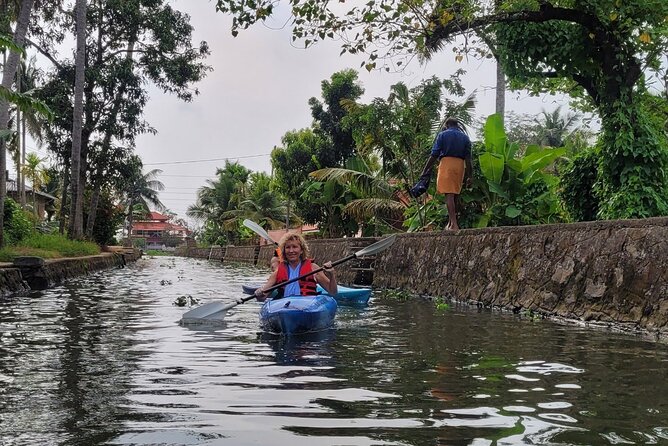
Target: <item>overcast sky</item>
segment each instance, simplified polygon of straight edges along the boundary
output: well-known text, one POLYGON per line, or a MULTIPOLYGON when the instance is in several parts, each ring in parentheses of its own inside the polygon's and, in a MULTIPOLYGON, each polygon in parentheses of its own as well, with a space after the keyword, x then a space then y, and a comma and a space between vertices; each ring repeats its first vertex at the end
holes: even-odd
MULTIPOLYGON (((194 42, 207 41, 212 53, 206 62, 214 69, 197 87, 201 93, 190 103, 185 103, 154 88, 150 88, 150 100, 145 111, 145 119, 158 131, 157 135, 145 135, 138 138, 136 151, 143 159, 146 171, 157 168, 163 171, 159 178, 167 187, 159 196, 169 210, 184 218, 187 207, 195 202, 197 189, 204 185, 207 178, 214 179, 216 168, 224 166, 225 158, 239 162, 251 170, 270 172, 270 153, 287 131, 307 127, 312 123, 307 99, 314 96, 320 98, 321 81, 329 78, 334 72, 347 68, 356 68, 365 91, 362 101, 369 102, 376 97, 387 97, 390 85, 402 81, 410 87, 417 86, 421 80, 435 75, 445 79, 460 67, 468 71, 464 79, 467 93, 477 89, 478 104, 476 112, 481 118, 494 112, 495 66, 475 60, 456 63, 452 51, 445 50, 435 56, 429 64, 421 67, 415 60, 403 73, 369 72, 360 67, 363 58, 349 55, 339 56, 340 48, 337 42, 325 42, 306 50, 292 47, 290 29, 271 29, 260 24, 242 32, 234 39, 230 33, 231 18, 215 11, 215 0, 172 0, 174 8, 189 14, 194 28, 194 42)), ((509 92, 507 96, 507 110, 523 113, 540 113, 541 109, 553 110, 564 98, 548 96, 533 99, 527 95, 509 92)))

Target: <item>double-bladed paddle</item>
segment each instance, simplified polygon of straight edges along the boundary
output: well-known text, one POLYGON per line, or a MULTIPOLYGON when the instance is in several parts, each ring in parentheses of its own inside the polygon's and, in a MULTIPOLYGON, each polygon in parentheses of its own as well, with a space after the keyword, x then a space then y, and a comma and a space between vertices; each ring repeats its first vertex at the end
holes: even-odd
MULTIPOLYGON (((183 314, 180 324, 186 324, 201 323, 209 321, 219 321, 223 319, 226 311, 250 300, 255 299, 255 295, 239 298, 234 302, 226 304, 220 301, 211 302, 190 310, 183 314)), ((348 256, 332 262, 332 267, 356 258, 376 254, 385 250, 391 246, 396 240, 396 235, 391 235, 348 256)), ((303 275, 273 286, 265 290, 265 293, 270 293, 274 290, 324 270, 324 267, 320 267, 303 275)))
POLYGON ((270 235, 258 224, 248 219, 243 220, 243 225, 250 229, 263 238, 274 245, 278 245, 278 242, 272 239, 270 235))

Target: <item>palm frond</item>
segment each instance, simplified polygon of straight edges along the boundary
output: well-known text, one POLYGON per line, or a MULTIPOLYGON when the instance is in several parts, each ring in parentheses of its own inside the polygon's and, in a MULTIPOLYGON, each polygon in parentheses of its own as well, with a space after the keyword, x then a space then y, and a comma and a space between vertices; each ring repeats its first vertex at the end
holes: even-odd
POLYGON ((310 177, 320 181, 333 181, 339 184, 348 185, 355 188, 361 192, 368 195, 371 194, 391 196, 392 191, 389 185, 383 180, 372 176, 365 173, 349 169, 339 168, 326 168, 314 171, 309 174, 310 177))
POLYGON ((394 219, 393 220, 401 219, 406 208, 404 204, 396 200, 384 198, 366 198, 352 201, 345 206, 342 211, 344 215, 348 215, 358 221, 362 221, 369 220, 375 217, 394 219))

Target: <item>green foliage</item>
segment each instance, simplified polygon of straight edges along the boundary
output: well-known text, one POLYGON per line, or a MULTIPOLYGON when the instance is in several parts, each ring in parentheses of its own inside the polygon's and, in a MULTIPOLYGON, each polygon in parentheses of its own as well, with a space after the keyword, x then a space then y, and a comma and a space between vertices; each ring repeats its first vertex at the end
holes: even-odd
POLYGON ((53 119, 54 115, 52 111, 46 103, 36 98, 30 93, 24 93, 14 92, 7 89, 0 85, 0 99, 16 105, 21 112, 35 112, 42 116, 45 119, 49 120, 53 119))
POLYGON ((450 309, 450 306, 445 297, 440 296, 436 296, 438 297, 435 297, 433 301, 434 301, 435 307, 438 311, 442 312, 446 311, 450 309))
POLYGON ((398 289, 385 289, 380 292, 378 297, 385 299, 404 300, 408 300, 414 297, 411 293, 404 290, 398 289))
MULTIPOLYGON (((461 61, 465 53, 496 57, 501 63, 513 89, 525 88, 534 94, 564 91, 590 110, 598 112, 603 124, 597 190, 602 218, 644 217, 667 214, 665 126, 646 114, 642 97, 647 94, 646 80, 653 74, 659 74, 668 43, 668 2, 664 0, 585 0, 579 1, 497 0, 491 8, 490 2, 479 0, 371 0, 367 2, 323 2, 319 0, 288 0, 288 6, 294 18, 293 39, 302 41, 307 48, 318 40, 340 38, 343 52, 365 55, 367 60, 360 64, 368 69, 384 68, 388 71, 399 68, 416 55, 428 58, 448 45, 454 45, 454 61, 461 61)), ((233 15, 233 34, 273 14, 276 0, 217 0, 218 10, 233 15)), ((501 166, 499 159, 490 155, 480 162, 486 173, 498 173, 501 166)), ((518 209, 506 208, 506 214, 516 214, 518 209)))
POLYGON ((500 116, 492 114, 487 120, 484 130, 485 138, 485 146, 478 146, 477 160, 482 175, 474 175, 474 188, 470 191, 464 191, 461 198, 466 203, 481 202, 480 213, 476 218, 475 227, 548 223, 561 221, 563 217, 556 191, 558 179, 553 175, 543 171, 565 153, 565 149, 543 148, 536 146, 529 146, 523 155, 518 155, 519 144, 508 142, 500 116))
POLYGON ((434 230, 445 227, 448 222, 447 212, 445 212, 445 196, 442 194, 437 194, 433 193, 435 189, 434 183, 430 185, 431 196, 423 203, 417 200, 412 200, 406 209, 405 214, 404 226, 408 232, 414 232, 422 230, 434 230))
MULTIPOLYGON (((124 179, 132 178, 132 168, 137 167, 129 154, 135 147, 137 135, 156 132, 145 120, 144 109, 148 100, 148 89, 150 85, 189 102, 198 92, 194 85, 204 78, 210 68, 202 62, 209 52, 206 42, 193 43, 193 29, 188 15, 181 12, 166 0, 134 0, 130 1, 104 0, 88 4, 86 50, 84 120, 82 131, 81 162, 89 170, 81 174, 89 183, 85 188, 98 190, 112 186, 120 194, 131 194, 124 179)), ((73 21, 72 3, 45 2, 35 11, 34 38, 40 45, 41 52, 49 55, 52 63, 46 74, 46 83, 35 90, 36 97, 45 102, 55 115, 53 122, 45 130, 45 142, 49 150, 55 153, 62 170, 70 168, 73 107, 74 61, 66 55, 61 58, 56 50, 75 28, 73 21)), ((132 210, 137 198, 130 196, 128 208, 132 210)), ((139 200, 153 201, 151 197, 139 197, 139 200)), ((95 225, 106 223, 96 218, 95 225)))
POLYGON ((341 167, 354 153, 355 146, 351 130, 343 124, 349 111, 342 105, 348 101, 357 101, 365 91, 358 82, 358 73, 354 70, 349 69, 334 73, 329 80, 323 80, 321 84, 323 103, 313 96, 309 101, 312 116, 314 120, 314 132, 323 136, 328 143, 314 154, 320 167, 341 167))
POLYGON ((589 221, 596 220, 599 209, 599 202, 595 192, 595 187, 600 156, 597 149, 592 148, 582 152, 574 157, 567 165, 561 174, 560 181, 559 195, 563 202, 567 212, 574 221, 589 221))
POLYGON ((34 227, 34 222, 31 215, 21 209, 20 205, 10 198, 6 198, 4 205, 4 216, 3 227, 5 243, 9 245, 13 245, 18 243, 27 238, 35 232, 34 227))
POLYGON ((5 247, 0 252, 0 261, 10 262, 17 256, 36 256, 44 258, 50 258, 73 257, 95 255, 100 254, 100 249, 96 244, 89 242, 68 240, 65 236, 57 234, 40 234, 34 233, 17 244, 5 247))
POLYGON ((311 173, 310 177, 316 180, 307 191, 325 204, 342 206, 341 211, 341 226, 345 228, 347 234, 357 232, 358 227, 372 226, 377 230, 381 226, 398 226, 402 220, 405 206, 397 197, 396 191, 379 172, 376 164, 358 156, 350 158, 346 163, 346 168, 332 168, 320 169, 311 173))
MULTIPOLYGON (((224 168, 217 169, 217 180, 207 180, 207 186, 202 187, 198 192, 197 204, 188 207, 187 215, 203 222, 203 227, 198 237, 200 241, 210 244, 222 245, 255 236, 240 224, 244 218, 248 218, 260 224, 267 229, 275 229, 283 226, 286 218, 287 210, 281 194, 274 190, 275 184, 269 176, 263 173, 254 173, 237 162, 232 163, 227 161, 224 168)), ((290 220, 294 223, 298 222, 292 213, 290 220)))
POLYGON ((100 195, 98 206, 96 212, 96 223, 93 229, 93 240, 100 245, 116 245, 115 234, 122 224, 124 219, 124 214, 122 210, 114 204, 111 196, 107 192, 100 195))
POLYGON ((158 250, 147 250, 144 255, 156 257, 159 256, 173 256, 174 254, 173 252, 158 250))
POLYGON ((639 101, 636 99, 620 101, 608 111, 603 123, 603 132, 599 144, 602 156, 599 166, 599 181, 597 185, 597 194, 601 205, 598 217, 605 219, 624 218, 643 218, 668 214, 668 184, 666 180, 668 165, 668 141, 665 133, 656 124, 639 101))

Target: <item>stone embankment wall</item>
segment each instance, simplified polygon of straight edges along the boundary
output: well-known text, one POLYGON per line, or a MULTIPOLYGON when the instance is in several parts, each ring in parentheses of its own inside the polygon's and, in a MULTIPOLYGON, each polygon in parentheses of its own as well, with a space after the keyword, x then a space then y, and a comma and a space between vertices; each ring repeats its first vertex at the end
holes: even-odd
POLYGON ((668 218, 655 218, 642 220, 610 221, 585 223, 463 230, 457 233, 425 233, 400 235, 392 249, 378 255, 374 277, 374 286, 409 290, 415 293, 443 296, 465 301, 520 311, 527 310, 573 320, 610 324, 622 328, 666 332, 668 328, 668 218))
POLYGON ((13 263, 3 264, 0 268, 0 296, 5 296, 33 289, 45 289, 51 287, 64 280, 74 277, 87 274, 99 270, 122 266, 129 262, 136 261, 141 255, 141 251, 134 249, 124 249, 112 252, 104 252, 98 255, 82 257, 45 260, 38 257, 19 257, 13 263))
MULTIPOLYGON (((461 301, 516 311, 527 311, 584 322, 615 326, 622 329, 640 329, 653 332, 668 333, 668 257, 668 218, 463 230, 456 233, 436 232, 398 235, 396 244, 363 266, 354 260, 337 268, 340 284, 358 284, 362 270, 372 270, 373 286, 377 288, 398 288, 415 294, 447 297, 461 301)), ((348 238, 310 241, 312 256, 320 263, 345 257, 375 240, 348 238)), ((241 261, 267 266, 273 253, 273 245, 259 248, 229 246, 222 256, 224 261, 241 261)))

